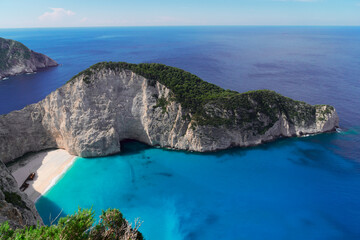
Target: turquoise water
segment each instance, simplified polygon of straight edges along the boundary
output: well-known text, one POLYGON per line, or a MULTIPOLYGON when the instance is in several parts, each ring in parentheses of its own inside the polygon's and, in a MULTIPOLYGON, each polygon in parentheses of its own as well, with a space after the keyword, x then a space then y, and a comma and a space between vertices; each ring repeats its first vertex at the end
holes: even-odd
POLYGON ((352 239, 360 235, 360 207, 360 185, 359 164, 344 158, 336 153, 333 143, 349 136, 345 134, 332 133, 297 139, 285 139, 258 147, 247 149, 236 149, 208 154, 190 153, 150 148, 140 143, 132 142, 124 144, 124 152, 114 156, 90 159, 78 158, 72 167, 55 186, 38 201, 36 206, 44 220, 49 219, 49 211, 53 217, 63 210, 62 215, 72 213, 80 206, 86 208, 93 207, 97 215, 105 208, 119 208, 130 221, 140 217, 143 222, 141 229, 147 239, 319 239, 352 239))
POLYGON ((193 73, 210 82, 229 89, 241 92, 258 89, 270 89, 297 100, 305 101, 311 104, 331 104, 338 110, 342 132, 298 139, 286 139, 259 147, 248 149, 237 149, 211 154, 195 154, 147 148, 135 143, 125 144, 126 152, 119 155, 103 158, 79 159, 60 181, 36 205, 46 223, 50 213, 54 218, 62 208, 64 214, 71 214, 79 207, 94 207, 98 215, 100 210, 110 207, 119 208, 129 220, 139 217, 144 221, 141 230, 149 240, 168 239, 355 239, 360 239, 360 80, 360 27, 220 27, 142 27, 27 29, 0 29, 0 36, 21 41, 33 50, 49 55, 62 65, 42 71, 35 74, 14 76, 0 82, 0 114, 4 114, 41 100, 52 91, 66 83, 73 75, 100 61, 157 62, 181 68, 193 73))

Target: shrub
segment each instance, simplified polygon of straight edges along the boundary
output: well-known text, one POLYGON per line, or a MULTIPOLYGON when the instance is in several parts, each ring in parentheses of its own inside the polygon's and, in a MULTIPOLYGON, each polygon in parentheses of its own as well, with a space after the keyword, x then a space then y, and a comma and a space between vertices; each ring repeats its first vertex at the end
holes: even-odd
POLYGON ((90 209, 79 209, 76 213, 60 219, 57 225, 43 226, 30 227, 26 226, 22 229, 12 229, 7 222, 0 225, 0 239, 3 240, 52 240, 107 240, 113 239, 126 240, 143 240, 143 235, 137 230, 140 226, 140 222, 137 220, 134 227, 125 219, 119 210, 115 209, 110 209, 103 211, 98 223, 94 225, 94 211, 90 209))
POLYGON ((165 97, 162 97, 157 99, 157 104, 153 107, 155 108, 160 107, 162 109, 162 113, 166 113, 166 110, 167 106, 169 103, 166 99, 165 97))

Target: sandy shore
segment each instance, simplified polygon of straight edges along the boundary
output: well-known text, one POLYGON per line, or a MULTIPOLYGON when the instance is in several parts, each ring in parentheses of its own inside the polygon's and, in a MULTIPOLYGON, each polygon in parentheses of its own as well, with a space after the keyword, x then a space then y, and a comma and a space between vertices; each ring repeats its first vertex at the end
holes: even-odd
POLYGON ((31 200, 35 202, 38 198, 51 188, 59 178, 73 163, 76 157, 77 156, 70 155, 67 151, 60 149, 55 150, 50 150, 32 154, 24 157, 14 164, 9 167, 12 174, 15 178, 19 186, 21 186, 25 180, 26 180, 30 173, 34 172, 36 173, 35 180, 26 182, 30 185, 24 192, 28 195, 31 200))

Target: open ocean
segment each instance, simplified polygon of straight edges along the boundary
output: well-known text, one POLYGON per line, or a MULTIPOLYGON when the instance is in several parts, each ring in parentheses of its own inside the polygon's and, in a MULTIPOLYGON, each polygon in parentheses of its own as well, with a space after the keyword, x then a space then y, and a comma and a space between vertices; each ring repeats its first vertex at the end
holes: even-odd
POLYGON ((305 101, 311 104, 329 104, 334 106, 339 114, 341 132, 323 134, 304 138, 286 139, 246 149, 234 149, 213 153, 200 154, 150 148, 140 143, 132 142, 124 144, 124 153, 108 157, 87 159, 78 158, 74 164, 50 191, 35 204, 45 222, 49 222, 49 215, 55 217, 62 209, 62 214, 72 214, 78 207, 87 208, 92 206, 98 216, 102 209, 119 208, 130 222, 139 216, 143 222, 140 230, 148 240, 213 239, 360 239, 360 27, 125 27, 120 28, 0 29, 0 36, 20 41, 31 49, 45 54, 56 60, 61 66, 33 74, 16 76, 0 81, 0 114, 4 114, 40 100, 62 85, 74 75, 99 61, 156 62, 181 68, 197 75, 207 81, 225 88, 241 92, 258 89, 270 89, 297 100, 305 101))

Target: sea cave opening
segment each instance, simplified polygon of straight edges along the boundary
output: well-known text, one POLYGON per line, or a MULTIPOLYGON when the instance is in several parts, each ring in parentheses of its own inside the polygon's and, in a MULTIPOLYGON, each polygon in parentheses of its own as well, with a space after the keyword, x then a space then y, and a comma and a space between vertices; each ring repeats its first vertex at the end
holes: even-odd
POLYGON ((121 150, 120 154, 125 155, 132 154, 136 154, 152 147, 144 143, 134 139, 124 139, 120 141, 120 150, 121 150))

